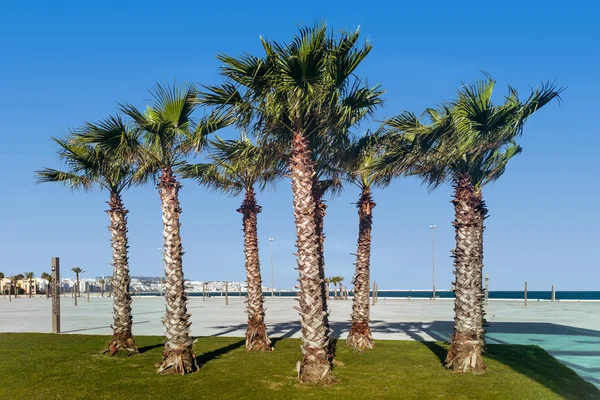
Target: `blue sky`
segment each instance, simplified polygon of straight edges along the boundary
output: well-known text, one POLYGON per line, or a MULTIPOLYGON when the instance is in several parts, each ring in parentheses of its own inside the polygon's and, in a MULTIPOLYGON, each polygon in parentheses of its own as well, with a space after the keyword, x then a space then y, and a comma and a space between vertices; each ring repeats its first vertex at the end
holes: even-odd
MULTIPOLYGON (((599 222, 600 168, 600 128, 597 116, 597 94, 600 90, 600 30, 596 20, 600 7, 590 2, 568 2, 555 6, 548 2, 409 2, 316 2, 289 3, 281 2, 60 2, 34 2, 4 4, 0 20, 0 164, 3 174, 0 196, 0 239, 3 261, 0 270, 8 274, 48 271, 51 256, 60 256, 63 271, 77 265, 87 271, 83 276, 111 275, 106 192, 72 194, 59 185, 34 185, 34 169, 58 166, 50 136, 60 136, 85 121, 96 121, 114 112, 117 101, 143 105, 154 82, 195 82, 206 84, 219 82, 216 53, 260 52, 258 36, 287 41, 294 33, 297 25, 326 20, 332 29, 360 27, 375 46, 359 72, 372 84, 381 83, 386 90, 386 106, 376 114, 379 120, 405 109, 417 112, 451 98, 460 83, 476 80, 484 70, 498 80, 497 98, 500 102, 508 82, 525 94, 532 86, 549 79, 567 87, 562 105, 552 104, 530 119, 521 142, 524 152, 512 161, 502 179, 484 190, 490 212, 485 237, 485 264, 492 290, 519 290, 527 280, 530 290, 547 290, 554 284, 558 290, 600 290, 599 222)), ((372 275, 382 289, 423 289, 431 287, 431 224, 436 224, 436 264, 438 289, 448 289, 452 280, 453 212, 449 185, 430 193, 416 179, 402 179, 375 193, 372 275)), ((244 280, 241 215, 234 211, 242 200, 208 192, 188 180, 181 191, 185 278, 205 280, 244 280)), ((276 191, 260 194, 259 234, 265 285, 270 283, 268 237, 274 237, 275 286, 291 287, 297 278, 294 255, 295 234, 289 181, 283 181, 276 191)), ((133 275, 157 276, 162 274, 159 196, 153 187, 131 189, 123 197, 129 211, 130 261, 133 275)), ((357 234, 356 189, 349 186, 342 196, 328 201, 326 253, 327 275, 342 275, 350 285, 357 234)), ((236 136, 232 129, 223 136, 236 136)))

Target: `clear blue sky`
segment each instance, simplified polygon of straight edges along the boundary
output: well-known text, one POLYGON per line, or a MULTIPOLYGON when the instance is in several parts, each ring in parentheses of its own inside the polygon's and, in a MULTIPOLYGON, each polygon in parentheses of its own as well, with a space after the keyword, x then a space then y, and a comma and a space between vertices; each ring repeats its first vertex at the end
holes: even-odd
MULTIPOLYGON (((359 73, 373 83, 382 83, 387 91, 387 106, 376 114, 380 120, 405 109, 417 112, 450 98, 461 81, 473 81, 485 70, 498 80, 498 102, 508 82, 526 93, 529 87, 549 79, 567 87, 562 107, 554 103, 529 120, 521 143, 525 151, 511 162, 502 180, 484 190, 490 212, 485 239, 485 271, 490 274, 491 290, 519 290, 527 280, 531 290, 546 290, 553 284, 560 290, 600 290, 600 211, 600 128, 597 115, 600 86, 600 29, 597 23, 600 7, 591 2, 562 2, 559 8, 546 1, 460 2, 351 2, 180 2, 32 2, 3 4, 0 19, 0 161, 3 174, 0 195, 0 242, 2 246, 2 271, 9 275, 32 270, 38 275, 49 268, 51 256, 60 256, 64 271, 78 264, 87 271, 84 276, 111 275, 106 193, 72 194, 59 185, 34 185, 34 169, 58 166, 50 136, 59 136, 86 120, 95 121, 113 113, 118 100, 143 106, 149 89, 155 82, 218 83, 216 53, 260 52, 258 36, 287 41, 298 25, 325 19, 331 28, 360 27, 375 47, 359 73)), ((448 185, 430 193, 414 179, 404 179, 375 194, 372 276, 384 288, 429 288, 431 284, 431 224, 436 224, 436 260, 438 289, 448 289, 452 280, 453 212, 448 185)), ((241 216, 234 211, 242 200, 209 193, 188 180, 181 191, 185 278, 204 280, 244 280, 241 216)), ((276 286, 291 287, 297 278, 293 253, 295 238, 289 182, 282 182, 277 191, 260 194, 259 232, 264 283, 270 284, 268 237, 275 237, 273 252, 276 286)), ((133 275, 157 276, 162 274, 160 201, 153 186, 131 190, 123 196, 129 210, 130 261, 133 275)), ((350 286, 357 233, 356 189, 349 187, 341 197, 330 200, 326 222, 326 262, 328 275, 343 275, 350 286)))

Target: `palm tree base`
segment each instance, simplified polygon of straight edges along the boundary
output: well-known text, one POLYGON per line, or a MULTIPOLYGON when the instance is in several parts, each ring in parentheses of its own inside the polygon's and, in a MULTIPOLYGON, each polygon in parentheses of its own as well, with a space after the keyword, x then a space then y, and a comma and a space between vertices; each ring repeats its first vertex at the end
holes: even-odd
POLYGON ((468 372, 479 373, 484 372, 486 368, 483 362, 482 355, 484 347, 483 341, 477 338, 477 335, 461 334, 455 334, 452 339, 452 342, 445 361, 446 368, 451 369, 455 371, 464 373, 468 372))
POLYGON ((368 322, 362 322, 353 322, 346 343, 355 350, 361 352, 367 349, 374 349, 374 343, 370 328, 368 322))
POLYGON ((254 320, 256 321, 249 320, 248 327, 246 333, 246 351, 263 351, 265 352, 272 351, 271 341, 268 336, 265 324, 262 320, 254 320))
POLYGON ((183 375, 189 373, 195 372, 198 368, 196 357, 191 347, 182 347, 178 349, 169 348, 162 352, 163 360, 155 365, 158 369, 157 373, 170 374, 179 374, 183 375))
POLYGON ((106 349, 104 350, 102 354, 107 353, 111 356, 115 355, 119 351, 126 351, 132 354, 137 354, 139 351, 134 339, 131 334, 114 334, 113 337, 107 345, 106 349))
POLYGON ((315 348, 308 348, 306 351, 302 362, 298 362, 298 377, 300 382, 309 384, 320 385, 328 385, 334 383, 335 380, 332 372, 328 354, 323 349, 315 348))

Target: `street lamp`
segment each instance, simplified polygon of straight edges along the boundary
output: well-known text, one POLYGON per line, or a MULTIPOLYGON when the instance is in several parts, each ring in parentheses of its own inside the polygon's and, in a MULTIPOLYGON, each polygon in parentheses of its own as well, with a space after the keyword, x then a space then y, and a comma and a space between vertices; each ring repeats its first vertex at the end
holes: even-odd
POLYGON ((430 229, 432 233, 432 278, 433 300, 437 299, 436 298, 435 277, 435 236, 434 234, 437 227, 437 225, 430 225, 430 229))
POLYGON ((269 238, 269 247, 270 257, 271 277, 271 297, 274 297, 274 274, 273 263, 272 244, 275 238, 269 238))

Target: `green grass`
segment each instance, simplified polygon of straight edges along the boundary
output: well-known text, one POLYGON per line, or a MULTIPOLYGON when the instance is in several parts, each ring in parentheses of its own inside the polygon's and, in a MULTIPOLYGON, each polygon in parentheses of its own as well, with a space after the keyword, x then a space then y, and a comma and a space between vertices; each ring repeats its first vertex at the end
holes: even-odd
POLYGON ((143 336, 136 338, 142 354, 128 357, 124 355, 112 357, 98 354, 108 340, 106 336, 9 333, 0 335, 0 394, 2 398, 70 399, 87 398, 95 400, 119 398, 136 399, 185 399, 189 398, 220 399, 472 399, 600 399, 600 392, 537 346, 489 345, 486 359, 487 373, 479 375, 464 375, 445 370, 440 364, 447 348, 445 344, 404 341, 377 341, 375 350, 361 354, 353 352, 340 340, 337 345, 334 372, 338 381, 331 387, 311 387, 297 383, 295 365, 300 356, 300 341, 296 339, 277 340, 275 352, 269 353, 247 353, 241 338, 199 338, 195 348, 202 368, 196 373, 184 376, 165 376, 156 374, 153 364, 160 360, 162 338, 143 336))

